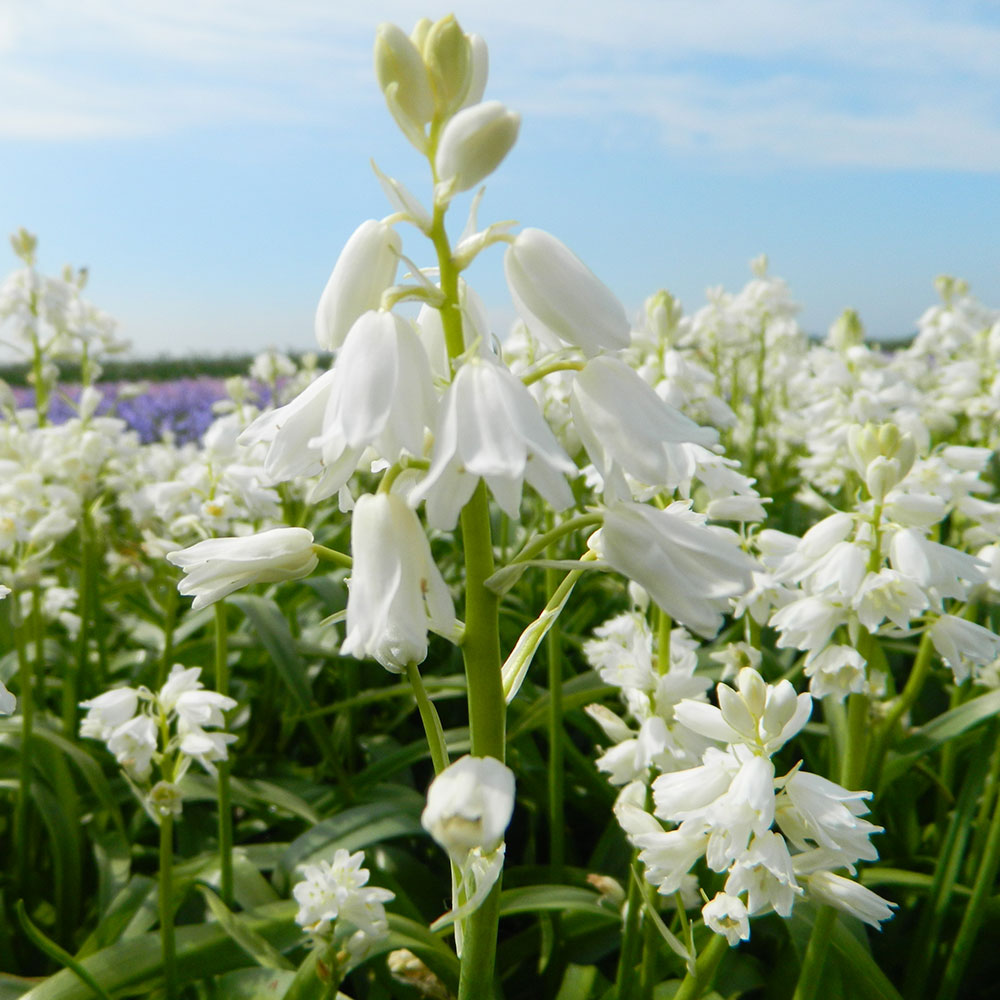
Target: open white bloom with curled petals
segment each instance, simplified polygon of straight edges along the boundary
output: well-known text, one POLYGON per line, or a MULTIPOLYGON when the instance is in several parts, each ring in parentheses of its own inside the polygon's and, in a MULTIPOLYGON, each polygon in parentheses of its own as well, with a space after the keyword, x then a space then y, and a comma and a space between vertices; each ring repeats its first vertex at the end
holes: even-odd
POLYGON ((257 583, 266 583, 297 579, 307 575, 316 567, 318 559, 313 550, 313 536, 307 529, 299 527, 281 527, 246 536, 207 539, 188 548, 167 554, 168 561, 184 570, 185 575, 177 587, 181 594, 194 596, 192 610, 198 610, 246 586, 257 583))
POLYGON ((742 940, 748 940, 750 936, 749 917, 747 908, 741 899, 724 892, 719 892, 702 907, 702 915, 706 925, 716 933, 726 937, 730 946, 735 946, 742 940))
POLYGON ((570 407, 578 434, 590 458, 604 481, 605 496, 610 499, 631 499, 632 495, 624 476, 629 475, 643 485, 674 489, 691 478, 696 466, 693 450, 684 448, 687 443, 710 447, 719 439, 715 429, 701 427, 668 404, 628 365, 614 357, 603 355, 591 359, 573 380, 570 396, 570 407))
POLYGON ((663 510, 632 502, 618 502, 605 510, 603 528, 591 543, 595 549, 614 569, 643 586, 660 608, 694 631, 707 637, 714 637, 721 627, 724 613, 730 609, 730 600, 750 590, 752 572, 757 565, 740 547, 739 537, 729 529, 708 525, 704 516, 691 511, 689 503, 675 502, 663 510))
POLYGON ((451 595, 433 559, 427 538, 416 514, 403 499, 391 492, 360 496, 354 510, 351 542, 353 565, 348 583, 347 630, 341 649, 344 654, 362 658, 371 657, 393 672, 402 672, 409 663, 421 663, 427 656, 427 628, 447 634, 453 631, 456 622, 451 595))
MULTIPOLYGON (((389 889, 368 886, 369 871, 363 867, 364 855, 362 851, 351 854, 345 849, 337 849, 332 861, 321 860, 316 864, 302 865, 303 879, 294 886, 292 894, 299 907, 295 919, 298 924, 314 936, 323 938, 331 936, 338 921, 345 922, 356 932, 347 945, 351 954, 363 954, 373 944, 387 936, 389 929, 383 905, 396 897, 389 889)), ((339 937, 345 936, 338 925, 339 937)))
POLYGON ((518 518, 524 483, 529 482, 556 511, 571 505, 573 498, 565 477, 576 475, 577 469, 557 441, 534 400, 521 381, 500 363, 476 355, 461 366, 442 403, 429 472, 410 497, 414 504, 426 499, 427 520, 432 526, 445 530, 453 528, 461 510, 471 497, 480 478, 484 480, 500 507, 512 518, 518 518))

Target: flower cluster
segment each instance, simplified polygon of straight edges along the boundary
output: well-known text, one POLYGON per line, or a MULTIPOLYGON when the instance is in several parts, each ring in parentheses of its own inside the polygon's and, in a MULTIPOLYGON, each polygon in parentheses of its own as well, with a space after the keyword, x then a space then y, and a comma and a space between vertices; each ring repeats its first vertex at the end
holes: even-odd
POLYGON ((342 941, 350 957, 360 959, 389 934, 384 904, 396 897, 390 890, 368 885, 369 871, 363 867, 364 855, 361 850, 353 854, 339 848, 331 861, 321 860, 316 864, 306 864, 301 867, 303 878, 293 887, 293 897, 300 907, 294 920, 315 939, 326 942, 342 941))
POLYGON ((644 864, 647 877, 664 895, 679 891, 692 867, 702 858, 711 871, 725 874, 724 886, 703 908, 705 923, 732 943, 749 938, 749 918, 770 911, 789 917, 796 900, 805 896, 835 906, 874 926, 891 916, 891 904, 836 871, 856 872, 856 863, 878 858, 869 838, 882 829, 862 819, 869 792, 851 792, 827 779, 803 770, 800 763, 779 777, 771 757, 808 721, 813 701, 808 693, 797 695, 788 681, 767 685, 756 670, 748 667, 739 671, 736 689, 722 683, 717 686, 718 708, 703 701, 683 700, 673 709, 677 723, 713 743, 703 752, 701 764, 660 774, 652 783, 653 815, 645 811, 646 786, 639 781, 622 790, 615 812, 644 864))
POLYGON ((227 759, 229 746, 238 737, 223 731, 226 721, 224 713, 236 707, 236 700, 206 689, 199 679, 202 669, 175 665, 163 686, 155 693, 146 688, 119 687, 80 704, 88 712, 80 725, 80 736, 103 741, 131 781, 147 790, 145 799, 154 818, 160 809, 178 814, 182 806, 177 786, 194 760, 214 775, 215 763, 227 759), (162 779, 150 788, 154 764, 158 767, 162 779))

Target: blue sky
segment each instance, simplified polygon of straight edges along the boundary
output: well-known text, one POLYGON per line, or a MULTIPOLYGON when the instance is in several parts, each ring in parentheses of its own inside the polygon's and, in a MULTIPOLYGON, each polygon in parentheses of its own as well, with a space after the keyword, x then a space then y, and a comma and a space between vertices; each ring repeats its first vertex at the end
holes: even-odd
MULTIPOLYGON (((618 0, 466 2, 438 9, 411 2, 370 3, 352 11, 336 0, 0 0, 0 227, 7 233, 22 225, 39 235, 41 267, 53 273, 65 263, 90 266, 89 298, 117 317, 139 355, 311 347, 314 305, 343 243, 360 221, 389 214, 368 159, 429 201, 426 169, 389 117, 371 71, 371 45, 377 22, 390 19, 409 29, 418 18, 455 11, 465 29, 486 37, 492 64, 486 97, 501 100, 524 116, 518 143, 488 185, 479 222, 508 218, 549 230, 569 245, 634 311, 658 287, 670 288, 694 312, 711 284, 736 289, 749 277, 747 260, 764 251, 803 307, 802 325, 821 333, 845 306, 857 307, 873 336, 901 336, 934 298, 932 279, 941 272, 963 276, 987 305, 1000 304, 1000 3, 830 0, 618 0)), ((492 248, 468 274, 501 331, 513 314, 503 283, 500 248, 492 248)), ((406 227, 404 250, 421 265, 431 261, 418 233, 406 227)), ((0 249, 0 269, 13 268, 14 257, 0 249)), ((460 231, 467 198, 453 208, 460 231)))

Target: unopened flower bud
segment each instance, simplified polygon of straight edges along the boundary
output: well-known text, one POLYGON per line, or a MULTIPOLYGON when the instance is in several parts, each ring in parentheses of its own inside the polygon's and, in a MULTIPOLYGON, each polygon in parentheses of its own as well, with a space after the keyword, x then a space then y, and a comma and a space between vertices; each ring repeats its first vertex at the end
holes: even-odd
POLYGON ((427 33, 423 45, 423 55, 437 111, 443 118, 448 116, 461 107, 472 80, 472 58, 469 40, 452 14, 435 22, 427 33))
POLYGON ((683 312, 680 302, 666 290, 660 290, 645 300, 645 309, 648 328, 659 340, 669 345, 673 343, 679 321, 683 312))
POLYGON ((10 236, 10 241, 13 251, 28 267, 34 264, 37 245, 37 237, 22 227, 10 236))
POLYGON ((435 166, 440 188, 440 201, 448 201, 454 194, 473 187, 495 170, 516 141, 521 117, 495 100, 462 109, 450 119, 442 132, 435 160, 435 166))
POLYGON ((343 248, 320 299, 315 319, 315 336, 321 348, 332 351, 340 347, 352 325, 363 313, 379 308, 382 293, 393 284, 402 246, 400 237, 389 223, 369 219, 358 227, 343 248))
POLYGON ((489 63, 488 50, 485 40, 477 34, 468 35, 471 62, 470 81, 461 107, 467 107, 480 102, 484 93, 488 75, 489 63))
POLYGON ((385 95, 391 111, 408 136, 411 129, 422 131, 423 126, 433 118, 435 104, 427 69, 417 45, 396 25, 384 22, 377 29, 374 50, 375 72, 380 87, 385 95), (400 115, 406 120, 400 122, 400 115))
POLYGON ((860 346, 864 340, 864 328, 857 312, 852 309, 846 309, 830 327, 827 340, 828 344, 839 352, 844 353, 851 347, 860 346))

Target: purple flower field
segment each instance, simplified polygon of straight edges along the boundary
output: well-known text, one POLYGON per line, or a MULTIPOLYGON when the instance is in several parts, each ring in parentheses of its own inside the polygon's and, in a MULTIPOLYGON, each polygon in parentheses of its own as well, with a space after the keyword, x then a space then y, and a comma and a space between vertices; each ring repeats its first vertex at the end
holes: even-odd
MULTIPOLYGON (((214 419, 213 405, 226 397, 225 379, 211 377, 198 377, 162 382, 145 383, 137 393, 135 383, 121 382, 96 383, 104 397, 96 412, 120 417, 138 434, 143 443, 150 443, 170 435, 177 444, 199 440, 214 419)), ((61 385, 52 397, 49 418, 54 423, 61 423, 75 415, 80 392, 80 386, 61 385)), ((14 393, 19 407, 34 405, 34 390, 29 388, 15 388, 14 393)), ((271 397, 268 386, 254 384, 259 405, 266 405, 271 397)))

